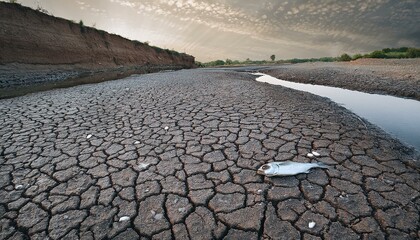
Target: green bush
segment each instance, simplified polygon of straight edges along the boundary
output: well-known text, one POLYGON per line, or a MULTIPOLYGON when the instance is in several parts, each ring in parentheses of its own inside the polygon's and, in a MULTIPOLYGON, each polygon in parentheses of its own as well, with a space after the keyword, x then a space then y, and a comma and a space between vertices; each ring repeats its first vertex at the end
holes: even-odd
POLYGON ((356 60, 364 57, 363 56, 362 54, 355 54, 352 58, 354 60, 356 60))
POLYGON ((222 60, 217 60, 214 62, 216 66, 221 65, 225 65, 225 62, 222 60))
POLYGON ((387 58, 387 55, 382 51, 379 50, 375 51, 369 54, 369 57, 372 58, 387 58))
POLYGON ((420 57, 420 49, 414 48, 409 48, 407 52, 407 57, 410 58, 416 58, 420 57))
POLYGON ((339 61, 350 61, 353 59, 347 54, 346 53, 342 54, 339 58, 339 61))
POLYGON ((409 48, 407 47, 403 47, 396 49, 392 49, 393 51, 402 52, 407 52, 409 48))

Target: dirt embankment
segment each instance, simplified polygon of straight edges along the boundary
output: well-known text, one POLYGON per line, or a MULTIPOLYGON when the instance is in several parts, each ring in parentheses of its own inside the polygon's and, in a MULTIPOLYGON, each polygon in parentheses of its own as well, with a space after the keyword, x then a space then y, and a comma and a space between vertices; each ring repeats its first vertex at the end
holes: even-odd
POLYGON ((297 82, 332 86, 361 91, 375 93, 386 94, 420 100, 420 58, 415 59, 360 59, 356 61, 348 62, 340 62, 328 63, 322 62, 287 65, 273 67, 260 71, 281 79, 297 82))
POLYGON ((32 85, 37 83, 56 82, 70 78, 74 79, 88 75, 110 71, 112 75, 124 75, 128 72, 133 73, 149 72, 161 70, 188 68, 195 67, 193 56, 155 47, 136 41, 131 41, 125 38, 63 19, 54 17, 17 4, 12 4, 0 2, 0 69, 2 73, 0 79, 0 89, 32 85))

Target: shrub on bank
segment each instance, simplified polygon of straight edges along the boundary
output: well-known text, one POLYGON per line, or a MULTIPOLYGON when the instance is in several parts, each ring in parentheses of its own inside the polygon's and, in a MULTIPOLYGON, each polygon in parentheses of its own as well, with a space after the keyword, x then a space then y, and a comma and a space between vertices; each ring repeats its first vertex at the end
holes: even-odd
POLYGON ((342 54, 339 58, 339 61, 350 61, 353 59, 347 54, 346 53, 342 54))
POLYGON ((407 57, 410 58, 416 58, 420 57, 420 49, 413 48, 409 48, 407 51, 407 57))

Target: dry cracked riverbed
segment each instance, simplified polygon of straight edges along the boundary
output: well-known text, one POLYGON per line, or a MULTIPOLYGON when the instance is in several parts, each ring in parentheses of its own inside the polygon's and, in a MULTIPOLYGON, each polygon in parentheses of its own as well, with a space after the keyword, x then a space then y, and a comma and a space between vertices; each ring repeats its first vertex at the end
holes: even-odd
POLYGON ((420 180, 418 156, 371 125, 362 121, 344 109, 322 98, 305 93, 256 82, 251 75, 217 70, 186 70, 176 72, 134 76, 121 80, 38 93, 16 98, 0 100, 0 165, 0 239, 9 239, 258 239, 415 239, 419 237, 420 180), (321 161, 331 166, 329 170, 319 169, 294 177, 268 178, 255 174, 259 165, 274 160, 291 160, 299 162, 321 161), (314 160, 305 155, 314 149, 322 155, 314 160))

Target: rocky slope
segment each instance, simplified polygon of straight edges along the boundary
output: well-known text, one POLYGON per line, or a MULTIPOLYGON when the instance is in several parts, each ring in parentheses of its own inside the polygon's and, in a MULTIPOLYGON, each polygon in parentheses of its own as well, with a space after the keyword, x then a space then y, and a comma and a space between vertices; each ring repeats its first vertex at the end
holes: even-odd
MULTIPOLYGON (((76 72, 117 70, 121 72, 129 68, 133 72, 146 72, 164 69, 171 69, 190 68, 194 67, 194 57, 189 55, 149 46, 137 41, 131 41, 122 37, 66 20, 48 15, 20 5, 0 2, 0 70, 3 74, 0 80, 0 88, 6 88, 34 84, 30 76, 23 77, 27 69, 39 71, 42 75, 45 71, 54 75, 56 71, 71 71, 76 72), (23 81, 20 79, 28 79, 23 81)), ((43 80, 39 82, 50 82, 51 79, 47 77, 43 80)), ((64 74, 59 80, 67 79, 68 74, 64 74)))

